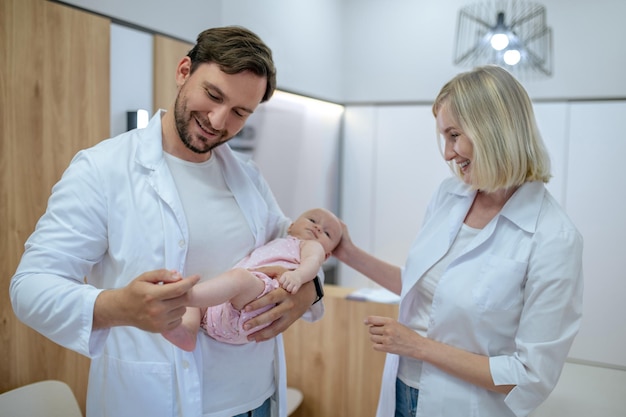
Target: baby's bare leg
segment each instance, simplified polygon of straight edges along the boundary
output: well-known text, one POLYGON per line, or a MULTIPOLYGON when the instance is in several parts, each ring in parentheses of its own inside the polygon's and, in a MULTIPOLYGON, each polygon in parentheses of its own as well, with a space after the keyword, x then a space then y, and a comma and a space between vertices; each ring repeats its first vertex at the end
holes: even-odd
POLYGON ((198 333, 203 312, 206 307, 218 305, 230 301, 235 308, 240 310, 250 302, 254 300, 263 292, 265 285, 263 281, 246 269, 236 268, 219 275, 212 279, 196 284, 189 292, 189 303, 180 325, 173 329, 162 333, 164 337, 177 346, 187 351, 194 351, 198 333))
POLYGON ((201 320, 201 315, 202 313, 200 309, 195 307, 187 307, 185 313, 182 318, 182 323, 175 328, 171 330, 163 332, 162 335, 173 344, 186 351, 194 351, 201 320))
POLYGON ((197 307, 205 307, 218 305, 228 301, 237 309, 241 309, 247 304, 255 299, 263 292, 265 285, 263 281, 249 271, 243 268, 235 268, 224 273, 214 278, 200 283, 196 285, 189 291, 190 301, 190 305, 197 307))

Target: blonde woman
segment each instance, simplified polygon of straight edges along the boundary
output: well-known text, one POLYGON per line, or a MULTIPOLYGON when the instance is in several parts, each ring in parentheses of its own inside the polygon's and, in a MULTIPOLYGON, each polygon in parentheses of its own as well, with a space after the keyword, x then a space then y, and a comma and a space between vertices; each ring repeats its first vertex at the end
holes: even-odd
POLYGON ((547 397, 556 384, 581 320, 583 282, 582 275, 582 237, 544 185, 550 178, 549 159, 538 130, 530 100, 522 85, 504 69, 494 66, 484 66, 456 76, 443 87, 435 101, 433 109, 445 159, 457 175, 443 181, 431 200, 422 226, 403 268, 389 264, 372 256, 355 246, 346 231, 333 255, 381 285, 401 295, 399 318, 367 317, 365 321, 375 350, 388 353, 378 410, 378 417, 401 416, 454 417, 463 416, 483 416, 488 417, 527 416, 547 397))

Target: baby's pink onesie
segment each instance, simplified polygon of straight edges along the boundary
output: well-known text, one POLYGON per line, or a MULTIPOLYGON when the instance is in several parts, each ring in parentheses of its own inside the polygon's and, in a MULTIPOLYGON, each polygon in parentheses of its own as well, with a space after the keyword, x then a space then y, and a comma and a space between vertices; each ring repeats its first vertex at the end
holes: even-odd
MULTIPOLYGON (((233 344, 242 344, 249 343, 246 336, 268 325, 261 326, 245 331, 242 326, 246 321, 270 309, 273 306, 268 306, 261 309, 249 312, 242 312, 234 308, 230 302, 215 306, 208 307, 201 321, 201 327, 210 336, 222 342, 233 344)), ((300 239, 290 236, 273 240, 266 244, 256 249, 248 256, 234 266, 249 269, 272 265, 278 265, 291 270, 296 268, 300 263, 300 239)), ((252 271, 258 278, 264 281, 265 285, 264 291, 257 298, 279 287, 278 281, 269 277, 263 273, 252 271)))

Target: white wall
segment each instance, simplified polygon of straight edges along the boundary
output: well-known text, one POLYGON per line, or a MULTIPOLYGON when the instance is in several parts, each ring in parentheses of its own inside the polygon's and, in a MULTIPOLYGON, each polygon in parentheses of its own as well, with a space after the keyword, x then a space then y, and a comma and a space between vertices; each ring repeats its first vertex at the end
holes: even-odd
POLYGON ((145 109, 152 116, 153 90, 153 36, 146 32, 129 28, 121 25, 111 24, 111 39, 110 43, 111 55, 110 65, 111 89, 110 104, 111 124, 110 129, 111 137, 127 131, 127 116, 126 112, 141 109, 145 109))
POLYGON ((164 0, 61 0, 65 3, 93 11, 118 20, 193 43, 200 32, 210 27, 235 24, 245 26, 257 33, 272 48, 278 73, 278 84, 281 89, 313 97, 342 102, 343 75, 341 54, 343 50, 342 2, 335 0, 180 0, 176 1, 164 0))
POLYGON ((622 417, 626 416, 626 370, 605 368, 570 362, 566 363, 558 383, 554 390, 545 402, 532 413, 530 417, 622 417))
POLYGON ((58 0, 65 3, 109 17, 113 19, 139 26, 148 30, 167 35, 190 42, 195 42, 197 34, 204 29, 221 25, 221 14, 222 0, 181 0, 175 1, 165 0, 58 0))
MULTIPOLYGON (((383 2, 375 0, 343 0, 349 13, 344 14, 345 29, 344 70, 347 76, 344 97, 348 102, 413 101, 431 101, 445 81, 463 69, 452 65, 457 10, 475 0, 450 0, 428 1, 398 0, 383 2)), ((537 0, 547 9, 547 24, 553 29, 554 75, 551 79, 524 83, 533 99, 548 98, 552 99, 626 97, 626 84, 623 80, 623 69, 626 65, 626 49, 623 44, 626 34, 626 27, 621 23, 626 13, 626 2, 618 0, 537 0)))
MULTIPOLYGON (((281 89, 341 103, 431 101, 442 84, 462 69, 452 65, 452 59, 458 9, 474 0, 433 0, 429 1, 397 0, 389 2, 369 0, 180 0, 175 2, 164 0, 64 0, 69 3, 192 42, 198 33, 205 28, 225 24, 243 24, 261 35, 275 52, 278 71, 278 84, 281 89)), ((553 29, 554 57, 554 76, 547 80, 525 83, 533 99, 609 98, 626 98, 626 84, 623 80, 623 69, 626 65, 626 49, 623 44, 626 34, 626 27, 622 21, 626 13, 626 2, 619 0, 539 0, 547 9, 547 23, 553 29)))
POLYGON ((272 49, 277 68, 279 88, 296 93, 341 103, 343 87, 345 81, 344 76, 342 54, 344 50, 342 1, 332 0, 224 0, 222 4, 222 25, 236 24, 245 26, 256 32, 272 49))
POLYGON ((250 120, 250 127, 254 128, 255 142, 252 157, 270 185, 279 204, 286 215, 293 219, 312 207, 322 207, 339 214, 338 187, 339 146, 341 119, 344 110, 343 106, 285 93, 278 91, 268 103, 263 103, 250 120))

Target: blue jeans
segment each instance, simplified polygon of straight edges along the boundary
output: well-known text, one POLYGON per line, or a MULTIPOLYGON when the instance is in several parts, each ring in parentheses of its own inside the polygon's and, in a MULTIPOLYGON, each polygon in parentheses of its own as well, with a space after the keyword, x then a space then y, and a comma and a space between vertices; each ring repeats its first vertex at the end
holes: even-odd
POLYGON ((235 417, 270 417, 271 413, 271 401, 269 397, 261 406, 253 410, 234 416, 235 417))
POLYGON ((415 417, 419 390, 408 386, 402 382, 398 377, 396 380, 396 400, 395 417, 415 417))

